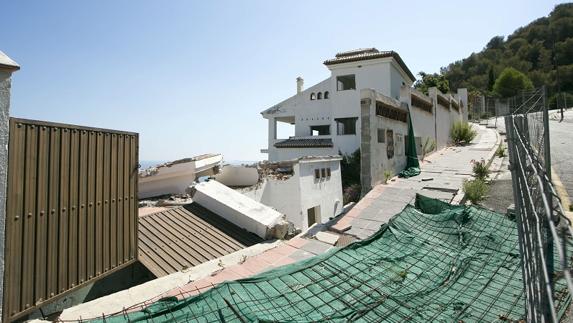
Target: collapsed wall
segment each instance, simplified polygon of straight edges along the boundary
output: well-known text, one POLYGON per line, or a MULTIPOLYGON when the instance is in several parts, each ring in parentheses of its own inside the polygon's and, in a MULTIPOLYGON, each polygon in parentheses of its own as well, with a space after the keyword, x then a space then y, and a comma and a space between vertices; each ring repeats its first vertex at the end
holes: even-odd
POLYGON ((207 181, 195 185, 190 188, 190 193, 194 202, 217 214, 223 218, 240 227, 259 236, 264 239, 277 238, 282 238, 287 234, 288 228, 288 224, 283 214, 244 195, 216 181, 207 181))

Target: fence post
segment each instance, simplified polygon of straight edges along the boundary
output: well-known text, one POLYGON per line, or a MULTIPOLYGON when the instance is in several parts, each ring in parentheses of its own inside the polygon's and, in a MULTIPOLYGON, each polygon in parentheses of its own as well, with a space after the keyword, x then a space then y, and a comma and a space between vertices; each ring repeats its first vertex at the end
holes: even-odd
POLYGON ((4 272, 5 240, 6 208, 7 174, 8 162, 8 155, 9 125, 10 92, 11 86, 11 75, 20 68, 18 64, 12 60, 0 50, 0 321, 3 317, 4 272))
MULTIPOLYGON (((550 185, 552 179, 551 172, 550 138, 548 109, 545 98, 546 92, 545 86, 543 86, 541 91, 543 108, 543 123, 544 155, 544 170, 547 177, 547 181, 545 181, 544 190, 551 214, 547 215, 554 221, 553 208, 553 197, 551 192, 550 185)), ((546 223, 546 233, 547 263, 548 271, 552 289, 554 291, 553 284, 554 262, 553 241, 552 235, 549 227, 549 223, 546 223)), ((553 294, 548 296, 553 297, 553 294)))

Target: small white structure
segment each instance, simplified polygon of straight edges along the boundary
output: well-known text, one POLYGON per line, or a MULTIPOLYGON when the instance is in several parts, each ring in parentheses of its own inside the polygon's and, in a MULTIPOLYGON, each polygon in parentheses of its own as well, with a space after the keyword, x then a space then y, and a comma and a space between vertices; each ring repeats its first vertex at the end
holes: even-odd
POLYGON ((286 215, 286 219, 299 229, 305 231, 315 223, 323 223, 336 216, 342 212, 343 202, 340 166, 341 156, 319 156, 315 157, 303 157, 291 160, 272 163, 264 163, 259 166, 262 174, 261 182, 251 187, 239 190, 245 195, 261 203, 271 207, 286 215))
POLYGON ((185 194, 185 190, 199 177, 213 175, 217 173, 223 159, 222 154, 206 154, 195 157, 183 159, 148 168, 139 172, 138 195, 139 199, 170 194, 185 194))
POLYGON ((281 226, 285 225, 283 215, 275 210, 243 195, 240 193, 216 181, 209 181, 195 184, 191 189, 191 194, 194 202, 217 214, 228 221, 246 230, 266 239, 271 238, 275 236, 276 226, 281 226))

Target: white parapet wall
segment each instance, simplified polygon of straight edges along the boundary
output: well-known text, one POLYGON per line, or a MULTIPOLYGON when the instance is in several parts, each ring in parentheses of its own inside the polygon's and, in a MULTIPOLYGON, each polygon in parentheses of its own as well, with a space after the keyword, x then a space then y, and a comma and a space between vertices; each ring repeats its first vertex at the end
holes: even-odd
POLYGON ((194 185, 191 191, 193 201, 236 225, 265 239, 271 238, 274 227, 284 222, 284 215, 275 210, 252 199, 216 181, 208 181, 194 185))

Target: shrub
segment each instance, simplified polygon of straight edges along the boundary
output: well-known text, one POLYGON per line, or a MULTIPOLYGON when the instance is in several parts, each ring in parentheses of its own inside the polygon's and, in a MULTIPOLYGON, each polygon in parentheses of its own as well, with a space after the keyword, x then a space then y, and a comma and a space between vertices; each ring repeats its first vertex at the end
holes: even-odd
POLYGON ((496 151, 496 156, 500 158, 502 158, 506 156, 506 149, 503 145, 499 145, 498 149, 496 151))
POLYGON ((471 126, 469 123, 460 121, 456 122, 452 125, 451 132, 451 136, 452 140, 455 145, 463 145, 468 144, 476 137, 477 133, 471 126))
POLYGON ((345 205, 351 202, 358 202, 360 198, 361 192, 361 186, 358 184, 354 184, 344 188, 343 193, 343 204, 345 205))
POLYGON ((473 204, 477 204, 484 199, 489 189, 487 185, 484 180, 478 179, 472 180, 465 180, 463 186, 463 190, 467 199, 473 204))
POLYGON ((385 170, 384 173, 384 184, 386 184, 390 178, 391 179, 393 176, 393 174, 391 170, 385 170))
POLYGON ((354 153, 350 154, 343 154, 340 152, 338 153, 342 156, 341 165, 341 177, 343 189, 356 184, 360 185, 361 180, 360 177, 361 172, 360 157, 360 151, 358 148, 354 153))
POLYGON ((436 148, 436 144, 435 140, 434 140, 429 137, 427 137, 424 142, 422 149, 422 161, 423 161, 428 153, 434 151, 436 148))
POLYGON ((475 178, 484 181, 488 177, 490 172, 488 168, 484 159, 480 161, 471 160, 472 165, 473 163, 472 170, 475 178))

